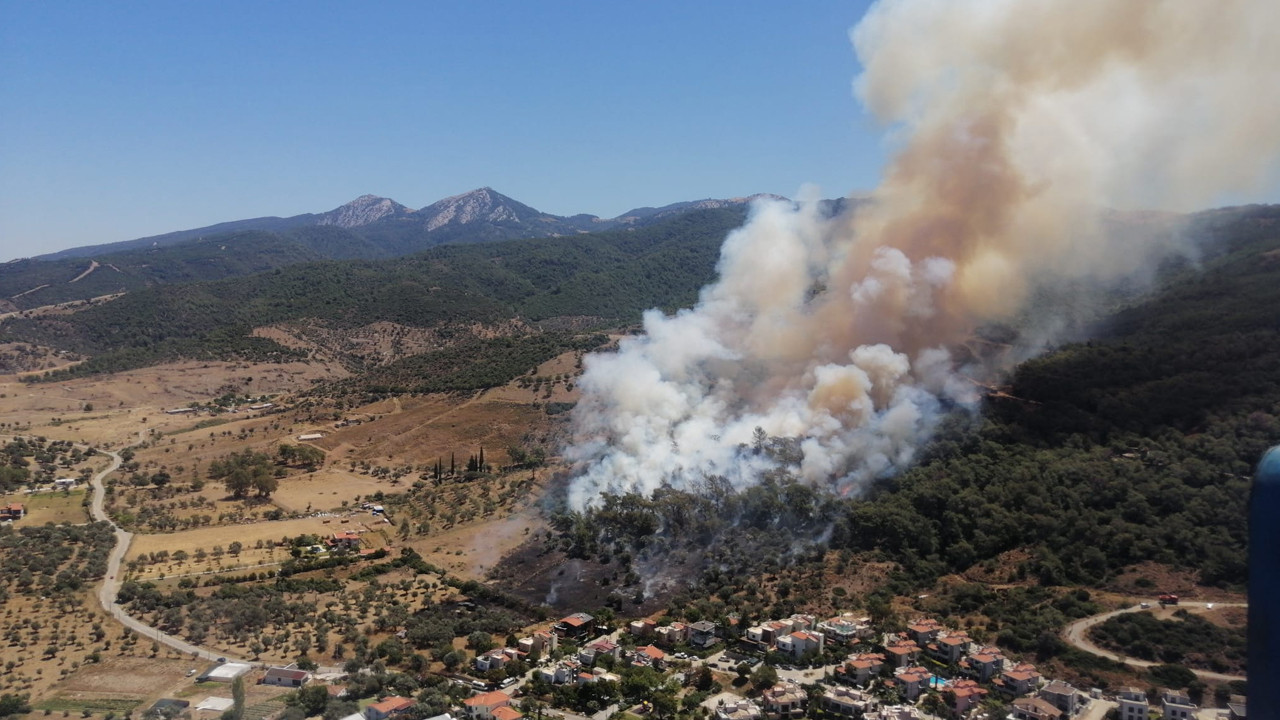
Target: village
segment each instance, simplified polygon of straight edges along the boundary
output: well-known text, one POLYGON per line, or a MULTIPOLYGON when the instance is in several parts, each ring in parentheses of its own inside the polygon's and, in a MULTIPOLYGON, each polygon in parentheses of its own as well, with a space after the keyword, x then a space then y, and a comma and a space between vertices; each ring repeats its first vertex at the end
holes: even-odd
MULTIPOLYGON (((974 642, 964 631, 944 626, 931 618, 915 618, 900 632, 879 633, 870 619, 850 612, 825 619, 801 614, 740 629, 733 618, 727 628, 706 620, 691 622, 645 619, 613 624, 579 611, 521 637, 512 645, 477 652, 465 668, 439 674, 471 694, 447 712, 427 717, 414 696, 381 692, 359 699, 360 710, 339 720, 517 720, 529 716, 575 720, 618 718, 670 717, 677 706, 692 716, 728 720, 784 720, 800 718, 846 718, 870 720, 925 720, 959 718, 974 720, 1062 720, 1082 719, 1241 720, 1247 716, 1243 698, 1234 696, 1226 709, 1199 708, 1185 692, 1122 687, 1106 693, 1097 688, 1083 689, 1043 675, 1030 663, 1011 660, 997 647, 974 642), (636 673, 648 678, 648 690, 637 693, 636 673)), ((218 683, 246 682, 292 689, 323 687, 326 698, 345 699, 364 668, 350 675, 331 669, 291 665, 264 667, 221 659, 195 681, 218 683)), ((233 699, 216 693, 190 710, 220 713, 232 707, 233 699)), ((162 699, 158 706, 189 713, 186 701, 162 699)))

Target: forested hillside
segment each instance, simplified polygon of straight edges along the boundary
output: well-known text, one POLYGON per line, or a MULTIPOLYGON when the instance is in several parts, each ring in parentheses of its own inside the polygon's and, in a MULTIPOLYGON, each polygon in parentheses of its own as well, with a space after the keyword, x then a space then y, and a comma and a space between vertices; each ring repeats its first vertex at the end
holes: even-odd
MULTIPOLYGON (((1092 341, 1064 346, 1015 368, 1005 393, 988 398, 979 416, 958 412, 941 429, 916 467, 869 489, 862 497, 821 503, 780 473, 761 489, 732 494, 709 482, 710 494, 694 497, 666 489, 655 498, 613 498, 599 511, 560 517, 561 545, 572 555, 647 555, 660 548, 679 553, 716 547, 715 538, 733 537, 735 546, 758 525, 756 518, 799 513, 804 522, 771 524, 761 532, 796 525, 805 539, 815 532, 814 512, 833 519, 828 546, 896 563, 896 590, 928 587, 942 575, 977 570, 1002 582, 1054 585, 1105 585, 1123 567, 1151 561, 1199 573, 1199 582, 1234 589, 1246 584, 1246 510, 1251 472, 1264 449, 1280 441, 1280 208, 1265 207, 1202 216, 1194 230, 1208 237, 1203 264, 1168 275, 1157 293, 1110 316, 1092 341)), ((756 568, 767 568, 802 546, 776 539, 763 544, 774 556, 746 555, 756 568)), ((789 453, 788 440, 769 438, 765 452, 789 453)), ((1034 646, 1036 634, 1001 641, 1015 648, 1034 646)), ((728 550, 717 558, 720 568, 733 567, 728 550)))
POLYGON ((474 245, 444 246, 413 257, 387 261, 330 261, 278 268, 266 273, 212 282, 157 286, 134 291, 116 300, 69 315, 10 319, 0 330, 0 340, 32 342, 89 355, 91 360, 50 377, 110 372, 180 358, 248 357, 261 360, 297 354, 264 339, 247 337, 252 328, 306 317, 349 328, 383 320, 419 327, 435 327, 518 318, 534 322, 560 316, 589 316, 606 325, 634 321, 644 309, 657 306, 670 309, 692 303, 700 287, 710 281, 723 237, 744 220, 743 207, 694 211, 647 227, 598 234, 474 245))

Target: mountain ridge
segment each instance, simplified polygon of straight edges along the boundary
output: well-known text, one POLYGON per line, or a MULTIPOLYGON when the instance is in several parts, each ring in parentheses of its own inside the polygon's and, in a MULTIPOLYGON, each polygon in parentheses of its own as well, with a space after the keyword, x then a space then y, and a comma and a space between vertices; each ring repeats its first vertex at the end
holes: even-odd
POLYGON ((564 216, 543 212, 499 192, 488 185, 438 200, 416 210, 384 196, 366 194, 325 212, 301 214, 287 217, 265 216, 220 222, 210 225, 109 243, 79 246, 24 259, 42 261, 93 257, 121 252, 169 247, 235 232, 253 231, 280 232, 313 226, 333 226, 371 235, 397 246, 394 254, 404 254, 404 248, 420 250, 439 244, 472 240, 459 239, 460 231, 475 229, 480 222, 485 230, 476 234, 481 241, 522 237, 543 237, 596 231, 640 224, 688 211, 748 204, 758 198, 787 199, 777 195, 761 194, 725 199, 708 198, 673 203, 658 207, 638 207, 611 219, 586 213, 564 216))

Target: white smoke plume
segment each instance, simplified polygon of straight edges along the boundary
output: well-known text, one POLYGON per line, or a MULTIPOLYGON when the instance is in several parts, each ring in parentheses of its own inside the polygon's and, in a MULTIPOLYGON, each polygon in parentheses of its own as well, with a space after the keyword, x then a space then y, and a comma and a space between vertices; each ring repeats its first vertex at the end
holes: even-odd
POLYGON ((668 317, 654 310, 644 315, 644 335, 623 340, 618 352, 588 357, 568 455, 579 471, 569 493, 572 506, 587 507, 603 492, 651 491, 665 484, 690 488, 710 473, 745 487, 780 462, 752 449, 755 429, 797 440, 804 455, 792 469, 808 482, 846 493, 909 464, 945 405, 974 405, 974 386, 956 373, 947 348, 966 338, 978 324, 1012 316, 1040 277, 1123 279, 1167 248, 1139 246, 1133 238, 1109 237, 1099 217, 1103 207, 1190 210, 1275 187, 1280 146, 1280 97, 1273 75, 1280 62, 1280 3, 1263 0, 1169 1, 1127 0, 881 0, 850 34, 864 70, 854 89, 869 111, 889 126, 896 152, 872 198, 851 217, 827 218, 815 202, 758 201, 746 225, 726 238, 715 283, 703 290, 697 307, 668 317))

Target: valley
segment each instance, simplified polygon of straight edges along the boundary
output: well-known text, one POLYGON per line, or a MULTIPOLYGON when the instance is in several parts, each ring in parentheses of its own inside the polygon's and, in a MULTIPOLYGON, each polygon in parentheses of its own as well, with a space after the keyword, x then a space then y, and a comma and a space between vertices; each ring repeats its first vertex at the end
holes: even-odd
MULTIPOLYGON (((0 378, 0 432, 13 449, 4 504, 23 504, 8 541, 88 525, 86 478, 106 468, 105 451, 120 455, 120 467, 105 476, 105 513, 133 535, 119 567, 117 606, 154 634, 119 626, 93 600, 106 571, 59 565, 83 580, 42 596, 21 576, 5 589, 11 669, 3 692, 27 695, 35 708, 111 719, 161 699, 227 692, 184 673, 217 657, 253 662, 257 673, 294 663, 367 694, 356 669, 416 695, 424 708, 464 707, 468 693, 449 678, 500 685, 505 677, 522 677, 524 707, 546 702, 576 712, 656 698, 693 707, 720 691, 759 700, 778 675, 793 677, 824 703, 862 696, 883 704, 910 701, 892 667, 871 685, 838 680, 862 659, 914 637, 921 668, 961 689, 967 666, 932 652, 937 640, 912 629, 931 622, 975 657, 993 647, 1012 669, 1029 662, 1038 676, 1111 693, 1127 684, 1183 685, 1204 707, 1241 690, 1244 581, 1239 527, 1251 456, 1270 443, 1278 405, 1269 370, 1280 356, 1265 328, 1272 314, 1274 226, 1271 210, 1245 212, 1218 232, 1207 266, 1170 275, 1155 295, 1128 302, 1097 325, 1096 337, 1008 369, 983 402, 982 418, 957 412, 914 467, 855 498, 834 497, 779 473, 751 488, 664 489, 649 497, 622 494, 583 512, 565 506, 572 468, 563 457, 587 355, 612 349, 634 329, 634 315, 600 308, 641 308, 646 298, 628 296, 577 315, 485 315, 461 322, 367 306, 353 315, 266 315, 266 324, 210 323, 197 359, 142 354, 117 371, 36 341, 61 337, 77 348, 131 299, 5 319, 11 373, 0 378), (1157 592, 1176 592, 1196 606, 1188 618, 1166 610, 1153 620, 1186 624, 1213 647, 1151 644, 1154 659, 1127 664, 1080 649, 1130 641, 1119 626, 1076 644, 1083 620, 1151 600, 1157 592), (567 635, 557 651, 517 654, 518 641, 538 644, 559 617, 590 613, 619 652, 567 635), (799 633, 826 633, 832 644, 808 649, 752 638, 753 628, 786 621, 799 633), (265 363, 209 341, 238 332, 285 349, 265 363), (660 670, 683 670, 691 685, 677 688, 637 653, 645 642, 667 654, 660 670), (556 683, 558 668, 592 668, 599 693, 556 683), (740 678, 716 651, 728 649, 756 668, 740 678), (1197 352, 1210 346, 1221 374, 1205 377, 1197 352), (833 623, 841 617, 865 629, 838 643, 833 623), (54 610, 53 633, 18 618, 54 610), (701 622, 715 628, 705 649, 687 633, 701 622), (122 673, 152 678, 136 687, 112 680, 122 673), (1174 407, 1157 402, 1173 386, 1183 400, 1174 407), (1231 320, 1202 323, 1206 311, 1231 320)), ((535 279, 539 264, 511 248, 448 262, 502 262, 535 279)), ((1017 698, 975 676, 983 708, 1008 709, 1017 698)), ((286 712, 285 695, 256 685, 252 702, 266 714, 286 712)), ((955 693, 939 688, 915 698, 924 711, 943 716, 955 693)), ((237 285, 237 292, 278 292, 269 275, 237 285)), ((497 296, 492 289, 456 307, 465 317, 497 296)), ((618 258, 614 277, 632 275, 649 260, 618 258)), ((787 442, 765 436, 759 452, 786 454, 787 442)), ((537 287, 566 288, 560 270, 537 287)))

